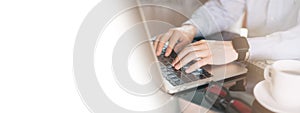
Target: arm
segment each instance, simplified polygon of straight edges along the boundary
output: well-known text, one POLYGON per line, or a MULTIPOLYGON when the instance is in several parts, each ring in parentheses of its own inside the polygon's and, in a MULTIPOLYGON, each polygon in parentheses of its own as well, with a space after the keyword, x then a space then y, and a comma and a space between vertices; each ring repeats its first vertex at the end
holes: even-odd
MULTIPOLYGON (((250 60, 269 60, 267 59, 275 60, 292 59, 296 60, 300 60, 300 24, 300 20, 296 26, 286 31, 277 32, 265 37, 249 38, 247 39, 250 47, 250 60)), ((190 73, 198 68, 208 64, 217 65, 226 64, 233 61, 237 60, 239 54, 235 50, 231 41, 209 41, 201 40, 190 45, 185 48, 179 53, 175 59, 172 64, 177 69, 179 69, 188 63, 195 59, 201 58, 199 60, 188 68, 185 72, 190 73)))
POLYGON ((252 60, 267 60, 265 59, 274 60, 292 59, 296 59, 300 60, 300 24, 298 24, 298 25, 291 29, 287 31, 285 31, 274 33, 268 36, 264 37, 248 38, 248 42, 250 47, 250 54, 249 59, 252 60))
POLYGON ((246 4, 246 0, 210 0, 201 7, 195 11, 191 18, 186 22, 183 24, 191 24, 195 26, 197 30, 197 36, 202 36, 200 35, 206 36, 214 33, 219 32, 228 28, 238 20, 242 15, 244 11, 246 4))
POLYGON ((298 21, 295 26, 286 31, 276 32, 270 35, 263 37, 249 38, 247 39, 250 47, 250 51, 249 52, 250 54, 249 59, 252 60, 276 60, 291 59, 300 60, 300 48, 299 50, 300 44, 300 10, 298 10, 298 18, 297 16, 298 21))

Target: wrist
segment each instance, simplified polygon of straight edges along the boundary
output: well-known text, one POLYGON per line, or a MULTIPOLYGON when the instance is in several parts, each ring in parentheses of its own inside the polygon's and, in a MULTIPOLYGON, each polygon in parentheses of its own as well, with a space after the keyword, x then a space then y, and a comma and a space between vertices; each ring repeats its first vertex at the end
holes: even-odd
POLYGON ((247 39, 244 37, 237 37, 232 40, 232 45, 234 49, 238 55, 237 61, 247 61, 249 56, 249 45, 247 39))
POLYGON ((230 48, 232 52, 232 56, 234 60, 234 61, 238 60, 239 53, 238 55, 238 53, 235 49, 233 45, 233 42, 232 41, 228 41, 230 48))
POLYGON ((195 37, 197 33, 197 28, 193 25, 189 24, 185 24, 187 25, 184 25, 181 27, 189 36, 194 38, 195 37))

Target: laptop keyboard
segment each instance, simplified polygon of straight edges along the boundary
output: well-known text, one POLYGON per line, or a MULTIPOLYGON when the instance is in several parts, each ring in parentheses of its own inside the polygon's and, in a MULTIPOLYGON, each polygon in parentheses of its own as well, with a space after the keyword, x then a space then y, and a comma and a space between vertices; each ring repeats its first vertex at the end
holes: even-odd
POLYGON ((171 64, 176 57, 177 55, 173 50, 171 54, 169 57, 165 57, 164 54, 166 50, 166 45, 163 49, 162 53, 159 57, 158 55, 158 59, 161 63, 160 62, 160 67, 162 71, 163 76, 174 86, 176 86, 187 83, 195 81, 202 79, 206 79, 212 77, 212 75, 206 71, 204 69, 200 68, 195 71, 191 73, 186 73, 185 70, 191 65, 196 61, 194 61, 189 63, 177 71, 171 64))

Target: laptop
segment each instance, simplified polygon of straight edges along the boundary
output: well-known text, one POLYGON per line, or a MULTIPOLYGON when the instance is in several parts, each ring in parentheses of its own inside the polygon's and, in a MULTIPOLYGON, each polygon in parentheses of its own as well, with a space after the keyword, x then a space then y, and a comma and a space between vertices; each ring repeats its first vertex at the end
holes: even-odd
MULTIPOLYGON (((147 58, 143 58, 144 62, 151 63, 156 62, 160 62, 156 65, 158 69, 160 71, 154 74, 158 74, 154 76, 159 76, 159 80, 160 78, 162 83, 163 84, 161 88, 164 92, 171 94, 194 88, 199 86, 208 84, 211 81, 218 81, 235 77, 247 73, 247 69, 242 64, 235 62, 229 64, 216 66, 208 65, 198 69, 195 71, 191 73, 185 73, 185 69, 187 69, 190 65, 194 63, 196 61, 193 61, 186 65, 182 68, 179 70, 174 69, 171 64, 174 59, 175 59, 177 54, 173 51, 170 56, 171 57, 164 57, 164 55, 156 56, 154 50, 153 51, 153 46, 151 41, 148 41, 148 45, 147 43, 146 46, 143 46, 143 50, 141 50, 139 54, 143 54, 148 55, 147 58), (148 54, 151 53, 151 55, 148 54)), ((147 12, 144 12, 142 7, 139 7, 140 17, 144 23, 143 23, 145 29, 138 33, 144 32, 145 30, 145 37, 139 37, 145 39, 138 39, 141 40, 153 40, 153 37, 155 33, 153 31, 158 30, 163 27, 155 27, 155 25, 148 25, 152 23, 147 23, 147 18, 146 20, 145 15, 147 15, 147 12)), ((162 53, 163 55, 166 49, 167 45, 167 43, 163 49, 162 53)), ((142 5, 139 0, 137 0, 139 6, 143 6, 142 5)))
POLYGON ((229 64, 216 66, 208 65, 201 68, 199 68, 191 73, 186 73, 185 70, 191 65, 197 61, 195 60, 189 63, 183 67, 181 69, 177 70, 171 65, 172 61, 176 58, 177 54, 173 51, 169 57, 165 57, 164 54, 166 50, 167 46, 167 44, 166 44, 160 56, 157 56, 157 60, 160 62, 159 65, 160 70, 164 85, 163 88, 164 91, 170 94, 173 94, 179 92, 197 87, 203 85, 205 85, 212 81, 218 81, 233 78, 240 75, 247 73, 247 69, 242 64, 235 62, 229 64))

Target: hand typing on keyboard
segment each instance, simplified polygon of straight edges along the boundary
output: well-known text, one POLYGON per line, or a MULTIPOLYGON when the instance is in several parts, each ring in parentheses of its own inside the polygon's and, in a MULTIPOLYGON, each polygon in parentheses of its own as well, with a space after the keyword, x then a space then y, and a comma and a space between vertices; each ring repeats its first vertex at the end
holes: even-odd
POLYGON ((192 42, 192 41, 196 34, 196 27, 192 25, 184 25, 182 26, 177 28, 173 28, 169 30, 169 31, 163 34, 157 36, 153 44, 154 44, 154 48, 156 52, 157 57, 158 56, 161 54, 163 47, 167 41, 168 42, 169 42, 168 46, 165 50, 164 56, 169 56, 172 50, 178 51, 182 50, 185 46, 192 42))
POLYGON ((186 73, 185 70, 188 69, 189 66, 195 62, 191 62, 184 66, 180 69, 176 69, 170 64, 173 62, 177 55, 173 50, 168 58, 164 55, 166 50, 166 46, 165 46, 162 51, 162 53, 159 57, 158 55, 158 60, 160 61, 160 65, 163 76, 174 86, 180 85, 186 83, 196 81, 200 79, 203 79, 211 77, 211 75, 207 72, 204 70, 200 68, 196 70, 191 73, 186 73))
POLYGON ((187 64, 196 59, 200 58, 202 59, 197 61, 189 67, 185 72, 190 73, 199 68, 208 64, 216 65, 220 65, 227 64, 236 60, 237 60, 238 56, 238 55, 233 46, 231 41, 218 41, 206 40, 202 40, 197 42, 196 42, 189 45, 184 48, 178 55, 172 63, 173 66, 177 69, 179 69, 183 67, 187 64))

